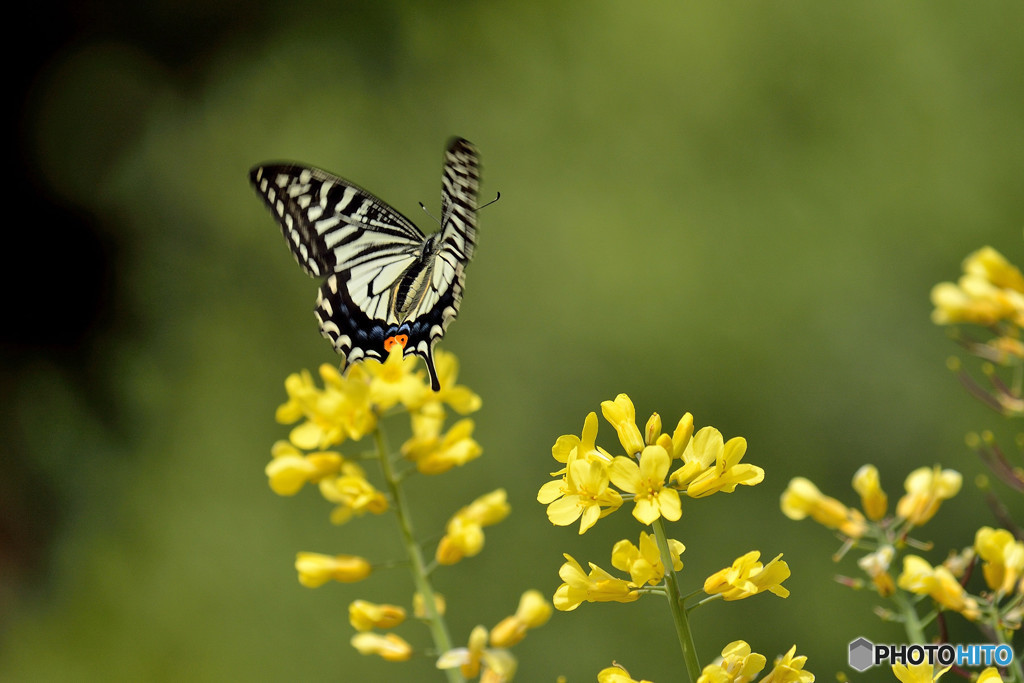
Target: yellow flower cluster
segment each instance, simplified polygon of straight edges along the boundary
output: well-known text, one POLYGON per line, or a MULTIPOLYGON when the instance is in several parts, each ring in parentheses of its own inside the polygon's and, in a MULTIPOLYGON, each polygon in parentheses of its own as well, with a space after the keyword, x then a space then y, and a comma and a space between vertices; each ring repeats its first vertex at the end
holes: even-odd
MULTIPOLYGON (((720 660, 705 667, 696 683, 748 683, 763 670, 767 662, 766 656, 753 652, 745 641, 739 640, 731 643, 722 650, 720 660)), ((807 656, 797 656, 795 645, 783 655, 776 658, 772 670, 760 681, 778 683, 812 683, 815 679, 813 674, 803 669, 807 656)))
POLYGON ((967 256, 963 263, 964 273, 956 284, 949 282, 940 283, 932 289, 931 298, 935 308, 931 317, 936 324, 970 323, 990 327, 1002 322, 1009 322, 1018 327, 1024 326, 1024 275, 1001 254, 989 245, 967 256))
MULTIPOLYGON (((416 420, 426 420, 435 425, 444 421, 444 404, 463 415, 474 412, 481 407, 480 397, 466 387, 457 384, 458 362, 453 354, 438 350, 435 355, 435 363, 441 383, 441 391, 433 392, 422 370, 417 370, 416 357, 402 358, 402 347, 395 347, 383 364, 371 358, 350 367, 344 376, 334 365, 324 364, 318 369, 324 388, 317 387, 310 372, 306 370, 291 375, 284 381, 288 400, 277 409, 276 418, 280 424, 300 423, 289 433, 289 440, 295 447, 305 450, 323 449, 340 445, 347 440, 358 440, 375 429, 381 414, 400 404, 416 420)), ((430 432, 427 426, 419 425, 420 433, 430 432)))
POLYGON ((695 434, 692 414, 686 412, 671 435, 661 432, 661 418, 656 413, 649 418, 643 435, 636 424, 634 404, 626 394, 619 394, 616 398, 601 405, 603 415, 616 432, 625 455, 614 456, 596 444, 598 421, 595 412, 587 415, 581 436, 567 435, 559 437, 552 449, 552 456, 565 467, 552 474, 557 478, 544 484, 538 492, 537 500, 547 506, 548 519, 555 525, 566 526, 580 520, 579 534, 583 534, 601 518, 617 510, 626 498, 634 500, 633 516, 647 526, 659 518, 677 522, 682 513, 680 492, 697 499, 718 492, 733 492, 737 485, 754 485, 763 481, 764 471, 759 467, 740 462, 746 451, 746 441, 739 436, 725 442, 720 432, 712 427, 704 427, 695 434))
MULTIPOLYGON (((640 597, 639 589, 647 585, 657 585, 664 579, 665 569, 654 536, 645 532, 641 532, 638 546, 625 539, 616 543, 612 552, 612 564, 615 568, 629 573, 630 580, 618 578, 591 562, 590 572, 586 574, 578 562, 569 554, 564 555, 567 561, 558 573, 564 582, 557 590, 554 597, 554 606, 561 611, 572 611, 584 602, 632 602, 640 597)), ((679 558, 686 547, 677 540, 668 539, 674 571, 680 571, 684 565, 679 558)))
MULTIPOLYGON (((893 599, 899 607, 903 620, 913 620, 912 600, 908 600, 905 594, 930 597, 940 609, 956 612, 971 621, 984 621, 993 632, 1010 632, 1020 628, 1024 602, 1024 544, 1006 530, 983 527, 977 531, 974 546, 936 566, 918 555, 908 554, 902 557, 902 570, 895 580, 889 571, 898 553, 914 542, 908 539, 909 532, 931 520, 943 502, 958 494, 962 485, 962 477, 958 472, 936 466, 919 468, 911 473, 904 482, 905 493, 896 504, 894 516, 887 516, 886 496, 880 485, 877 469, 869 465, 860 469, 854 477, 853 487, 860 494, 863 513, 821 493, 812 483, 802 478, 793 479, 780 499, 783 512, 792 519, 812 518, 829 528, 838 530, 848 538, 847 546, 874 546, 873 550, 860 558, 858 563, 880 596, 893 599), (973 595, 966 589, 967 571, 976 558, 980 559, 985 582, 990 592, 973 595)), ((924 680, 925 668, 903 667, 897 673, 901 680, 924 680)), ((855 580, 843 580, 850 585, 859 585, 855 580)))
POLYGON ((827 528, 835 529, 848 538, 855 540, 863 537, 881 524, 887 528, 893 524, 899 524, 904 533, 913 527, 921 526, 931 519, 939 509, 941 502, 955 496, 961 488, 962 476, 954 470, 922 467, 912 472, 905 480, 905 493, 897 503, 895 520, 885 520, 888 497, 881 488, 878 470, 872 465, 865 465, 854 475, 852 487, 860 495, 863 512, 845 505, 836 499, 825 495, 810 481, 802 477, 792 479, 781 497, 781 509, 786 516, 795 521, 810 517, 827 528))
MULTIPOLYGON (((458 364, 453 355, 440 350, 436 351, 435 360, 441 382, 441 391, 432 392, 422 370, 417 370, 415 357, 403 358, 401 347, 396 347, 383 364, 371 359, 353 366, 344 376, 333 365, 323 364, 319 371, 324 387, 317 386, 308 370, 293 374, 284 381, 288 400, 277 409, 276 419, 283 424, 299 423, 291 430, 288 440, 277 441, 271 449, 272 459, 265 468, 271 490, 282 496, 294 496, 308 483, 318 486, 321 496, 336 506, 329 517, 334 524, 341 524, 366 513, 381 514, 390 508, 389 498, 369 481, 363 468, 355 461, 330 448, 360 439, 377 428, 378 421, 385 412, 399 405, 410 414, 413 435, 402 445, 401 453, 423 473, 437 474, 476 458, 483 451, 472 437, 473 421, 467 418, 456 423, 446 434, 442 434, 446 404, 462 415, 480 409, 481 399, 466 387, 457 384, 458 364)), ((304 585, 322 585, 308 578, 303 580, 304 585)), ((480 536, 477 549, 483 544, 480 536)))
MULTIPOLYGON (((464 417, 445 430, 446 407, 464 416, 482 405, 479 396, 457 382, 458 365, 454 356, 437 349, 434 357, 441 388, 435 393, 414 358, 403 359, 403 348, 396 346, 384 363, 368 360, 350 367, 345 376, 331 365, 320 366, 321 387, 307 370, 290 376, 284 381, 288 399, 275 413, 279 423, 294 425, 287 439, 274 444, 265 470, 271 489, 280 496, 294 496, 309 484, 318 488, 321 496, 335 506, 329 518, 337 525, 368 513, 394 512, 398 517, 409 562, 419 589, 413 600, 413 613, 430 625, 436 651, 444 651, 436 665, 443 669, 458 667, 464 676, 479 676, 490 683, 512 680, 517 662, 508 649, 549 618, 553 607, 535 590, 523 595, 518 610, 491 630, 474 629, 467 648, 452 648, 441 619, 445 609, 444 599, 429 586, 429 568, 411 531, 412 526, 400 484, 409 473, 436 475, 474 460, 483 451, 473 437, 474 421, 464 417), (343 456, 338 449, 373 433, 377 458, 385 484, 383 492, 373 485, 357 458, 343 456), (398 451, 408 465, 403 472, 386 446, 379 424, 383 416, 407 413, 411 432, 398 451)), ((484 528, 502 521, 511 512, 504 488, 481 496, 452 515, 435 552, 437 565, 450 565, 479 553, 484 546, 484 528)), ((361 654, 376 655, 388 661, 405 661, 413 657, 414 647, 396 633, 374 633, 397 627, 406 620, 407 610, 402 606, 355 600, 349 606, 349 620, 356 632, 350 643, 361 654)), ((294 561, 301 585, 314 588, 332 581, 347 583, 362 581, 375 569, 365 557, 300 552, 294 561)))
POLYGON ((467 647, 454 648, 442 654, 437 662, 437 668, 444 670, 458 668, 464 678, 473 678, 479 676, 483 683, 500 683, 511 680, 517 668, 517 660, 507 649, 521 641, 528 630, 541 626, 547 622, 551 615, 551 606, 538 591, 532 590, 522 594, 516 613, 504 619, 490 631, 480 624, 471 631, 467 647))
POLYGON ((742 599, 767 590, 780 597, 788 597, 789 591, 780 584, 791 575, 788 565, 781 560, 781 553, 765 566, 759 562, 760 552, 752 551, 735 560, 731 566, 718 571, 705 581, 704 591, 710 595, 721 594, 726 601, 742 599))
MULTIPOLYGON (((641 590, 646 586, 658 586, 665 578, 665 568, 653 536, 641 530, 639 547, 625 540, 616 543, 611 556, 611 566, 630 573, 629 580, 619 578, 591 562, 589 573, 569 554, 557 573, 564 583, 555 591, 554 604, 560 611, 571 611, 585 602, 632 602, 640 598, 641 590)), ((790 567, 778 556, 765 566, 758 561, 762 554, 755 550, 735 559, 731 565, 717 571, 706 580, 702 590, 709 595, 720 595, 726 600, 740 600, 768 591, 783 599, 791 594, 781 584, 790 577, 790 567)), ((686 548, 678 540, 668 539, 673 571, 678 571, 684 567, 680 557, 686 548)))
POLYGON ((798 520, 809 517, 828 528, 836 530, 852 543, 867 537, 875 540, 876 548, 858 560, 858 565, 867 575, 879 595, 886 597, 892 596, 897 586, 889 570, 896 553, 896 546, 902 547, 906 536, 912 528, 923 525, 935 515, 943 501, 955 496, 961 488, 962 478, 957 471, 923 467, 914 471, 904 480, 905 494, 897 501, 895 517, 888 517, 888 496, 881 487, 878 469, 872 465, 864 465, 853 476, 852 487, 859 495, 863 512, 824 494, 810 481, 802 477, 793 478, 781 496, 781 510, 790 519, 798 520))
POLYGON ((995 529, 988 527, 983 527, 976 533, 974 549, 983 562, 983 573, 988 587, 1000 597, 1012 594, 1015 590, 1024 600, 1024 543, 1016 539, 1013 534, 1004 529, 995 529))
MULTIPOLYGON (((638 544, 624 538, 614 545, 610 564, 623 575, 617 575, 591 562, 586 569, 569 553, 559 571, 562 582, 552 599, 556 610, 573 611, 584 602, 634 602, 647 593, 667 597, 689 677, 710 683, 749 680, 765 666, 765 657, 751 654, 747 644, 737 640, 723 653, 727 658, 701 672, 686 614, 702 604, 716 600, 735 601, 768 591, 782 598, 790 594, 782 584, 791 574, 781 555, 762 565, 759 551, 750 551, 703 581, 703 597, 687 606, 686 601, 701 594, 699 590, 683 596, 677 575, 683 568, 684 543, 666 536, 665 523, 681 519, 683 495, 697 500, 719 492, 731 493, 740 485, 753 486, 763 481, 764 469, 742 462, 747 442, 739 436, 726 441, 717 429, 707 426, 696 431, 691 413, 684 414, 671 433, 664 433, 661 417, 654 412, 640 429, 633 402, 625 393, 601 404, 602 415, 616 433, 618 444, 610 451, 597 444, 598 417, 595 411, 587 415, 580 435, 562 435, 552 447, 552 456, 562 466, 538 492, 537 501, 547 506, 548 519, 557 526, 569 526, 580 520, 579 533, 583 534, 600 520, 631 500, 633 517, 649 528, 640 532, 638 544)), ((782 658, 764 681, 812 682, 814 676, 802 670, 804 657, 795 657, 795 648, 782 658)), ((603 683, 638 683, 620 664, 603 669, 597 677, 603 683)))
MULTIPOLYGON (((927 662, 917 664, 895 664, 891 667, 896 679, 902 683, 933 683, 941 678, 945 674, 951 670, 950 666, 937 669, 935 665, 927 662)), ((980 673, 976 679, 971 679, 976 683, 1003 683, 1003 679, 996 667, 988 667, 980 673)))
POLYGON ((446 526, 446 533, 439 543, 436 553, 436 559, 440 565, 452 565, 464 558, 474 556, 482 550, 484 543, 483 527, 497 524, 508 516, 510 511, 505 490, 499 489, 477 499, 454 514, 446 526))
POLYGON ((921 557, 907 554, 904 558, 903 571, 896 582, 899 587, 911 593, 930 596, 941 606, 960 613, 966 618, 973 621, 981 616, 978 601, 970 596, 948 568, 941 566, 934 567, 921 557))
POLYGON ((975 325, 984 327, 990 337, 978 339, 970 332, 953 326, 950 333, 969 353, 985 361, 982 370, 988 386, 978 381, 962 368, 959 359, 951 359, 950 364, 967 390, 986 405, 1007 416, 1024 417, 1024 403, 1019 378, 1008 381, 998 375, 995 365, 1010 367, 1014 373, 1019 373, 1024 357, 1024 341, 1021 336, 1024 325, 1024 275, 1000 253, 991 247, 987 246, 969 255, 963 262, 963 274, 957 283, 945 282, 935 285, 930 295, 935 308, 931 318, 939 325, 975 325))
POLYGON ((950 499, 958 494, 962 485, 962 474, 952 469, 942 470, 937 466, 933 468, 922 467, 912 472, 905 481, 904 485, 906 493, 898 502, 896 508, 897 517, 905 520, 912 526, 922 526, 935 515, 943 501, 950 499))
POLYGON ((984 580, 991 592, 976 596, 968 594, 961 581, 965 568, 958 555, 939 566, 933 567, 925 559, 912 555, 904 557, 904 570, 898 580, 899 587, 917 595, 927 595, 944 608, 958 612, 973 622, 986 614, 996 614, 999 627, 1012 631, 1020 629, 1024 613, 1024 544, 1005 529, 995 529, 985 526, 976 532, 974 545, 962 555, 968 559, 976 557, 981 560, 984 580))

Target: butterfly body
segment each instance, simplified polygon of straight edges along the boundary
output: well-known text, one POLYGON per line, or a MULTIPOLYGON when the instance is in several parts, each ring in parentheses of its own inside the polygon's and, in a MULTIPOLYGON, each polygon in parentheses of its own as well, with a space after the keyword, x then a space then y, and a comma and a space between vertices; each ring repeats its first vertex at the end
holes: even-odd
POLYGON ((367 357, 383 360, 395 343, 403 346, 405 355, 416 354, 424 358, 434 391, 440 388, 433 360, 433 348, 457 315, 464 288, 465 269, 475 249, 479 161, 475 148, 469 142, 456 137, 446 148, 442 188, 441 230, 426 237, 410 220, 369 192, 348 181, 320 169, 296 164, 264 164, 251 169, 250 181, 275 216, 298 264, 311 276, 326 278, 319 290, 315 311, 322 333, 349 364, 367 357))

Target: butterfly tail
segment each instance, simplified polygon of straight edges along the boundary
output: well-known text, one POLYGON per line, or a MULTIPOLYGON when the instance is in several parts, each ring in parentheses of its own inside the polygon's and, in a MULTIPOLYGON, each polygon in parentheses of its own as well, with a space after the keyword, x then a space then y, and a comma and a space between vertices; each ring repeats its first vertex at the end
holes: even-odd
POLYGON ((426 352, 417 352, 424 360, 427 368, 431 383, 431 387, 434 392, 438 392, 440 389, 440 384, 434 362, 433 353, 433 346, 431 343, 427 348, 426 352))

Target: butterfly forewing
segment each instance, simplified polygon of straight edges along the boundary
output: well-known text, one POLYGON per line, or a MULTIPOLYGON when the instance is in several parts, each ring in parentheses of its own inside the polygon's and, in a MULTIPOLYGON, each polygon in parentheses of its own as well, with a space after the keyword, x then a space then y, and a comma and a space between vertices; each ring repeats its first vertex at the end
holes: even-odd
POLYGON ((277 219, 288 244, 300 266, 310 275, 316 277, 325 276, 352 256, 372 254, 374 250, 390 244, 417 248, 425 237, 411 221, 376 197, 353 183, 316 168, 290 164, 271 164, 255 167, 250 174, 251 181, 277 219))
POLYGON ((464 269, 475 249, 476 223, 475 212, 479 181, 479 162, 475 149, 470 142, 456 138, 446 148, 442 188, 442 217, 440 234, 428 238, 408 219, 380 199, 349 181, 313 167, 291 164, 267 164, 255 167, 250 174, 251 182, 275 216, 299 265, 312 277, 326 277, 318 295, 315 311, 322 333, 349 363, 368 357, 382 360, 395 340, 404 345, 405 354, 414 353, 424 358, 435 392, 440 387, 433 361, 433 347, 457 314, 464 286, 464 269))

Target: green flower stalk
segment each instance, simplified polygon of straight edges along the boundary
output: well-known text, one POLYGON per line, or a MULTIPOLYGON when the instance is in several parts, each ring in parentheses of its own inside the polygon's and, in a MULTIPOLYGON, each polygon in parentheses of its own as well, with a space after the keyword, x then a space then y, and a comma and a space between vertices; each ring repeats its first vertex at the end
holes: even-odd
MULTIPOLYGON (((696 681, 700 672, 700 665, 693 637, 675 569, 666 571, 665 578, 666 596, 682 654, 690 681, 696 681)), ((675 557, 661 520, 657 519, 653 524, 654 534, 663 565, 669 567, 675 557)))
MULTIPOLYGON (((391 456, 381 429, 377 427, 374 432, 378 458, 385 479, 391 494, 403 544, 409 563, 417 593, 422 597, 427 622, 436 652, 446 652, 453 648, 445 621, 437 608, 437 597, 429 579, 429 575, 422 551, 415 538, 411 514, 398 476, 391 462, 391 456)), ((453 683, 463 680, 455 669, 447 669, 446 673, 449 681, 453 683)))
POLYGON ((351 367, 344 377, 332 365, 319 368, 323 386, 317 386, 310 372, 294 373, 284 382, 289 399, 277 411, 278 422, 294 425, 288 439, 274 444, 266 471, 271 489, 281 496, 294 496, 309 485, 317 487, 322 497, 335 506, 329 517, 333 524, 345 524, 366 515, 394 514, 404 553, 404 561, 376 561, 352 555, 299 552, 295 564, 301 584, 314 589, 330 582, 357 583, 373 573, 401 564, 409 568, 416 590, 414 605, 379 604, 357 599, 349 604, 349 620, 356 632, 350 643, 361 654, 374 655, 391 662, 407 661, 417 654, 434 656, 437 667, 451 683, 482 676, 497 682, 512 680, 517 662, 509 650, 531 630, 544 624, 550 615, 552 606, 535 591, 525 593, 517 610, 492 630, 477 626, 469 636, 469 647, 455 647, 444 618, 446 600, 436 591, 431 580, 432 572, 478 554, 484 546, 484 528, 504 520, 510 511, 503 488, 483 495, 452 514, 432 559, 428 557, 417 534, 404 483, 409 476, 435 476, 474 461, 483 451, 473 438, 474 424, 470 418, 460 419, 445 432, 446 407, 465 415, 480 408, 480 397, 456 382, 458 365, 454 357, 438 349, 434 358, 441 388, 434 392, 413 358, 403 359, 401 347, 395 347, 386 362, 367 361, 351 367), (374 486, 361 464, 336 449, 368 436, 372 437, 383 486, 374 486), (418 648, 394 632, 380 633, 401 625, 411 611, 426 625, 432 645, 418 648), (406 413, 411 421, 411 435, 395 453, 389 448, 381 420, 406 413))

